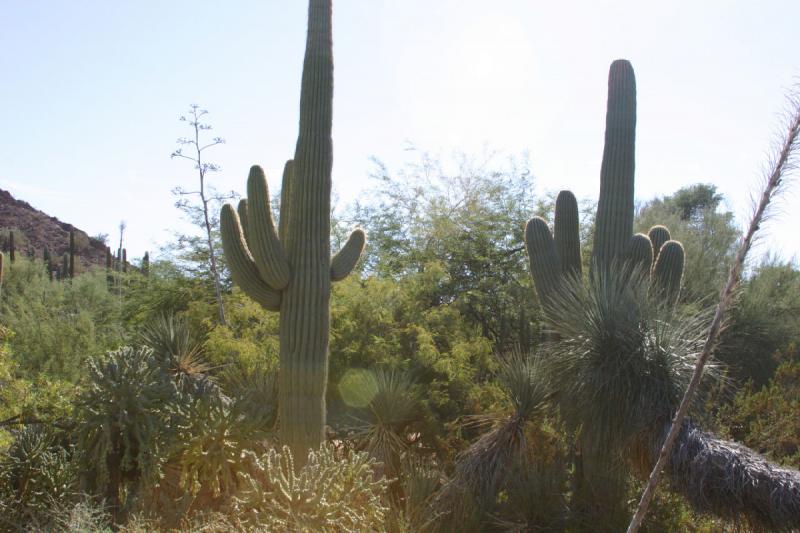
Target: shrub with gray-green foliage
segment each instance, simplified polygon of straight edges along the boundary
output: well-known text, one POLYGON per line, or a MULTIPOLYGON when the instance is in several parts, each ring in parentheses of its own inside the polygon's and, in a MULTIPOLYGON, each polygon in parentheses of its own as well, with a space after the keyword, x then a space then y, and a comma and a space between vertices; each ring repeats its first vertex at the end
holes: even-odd
POLYGON ((331 445, 323 444, 319 451, 311 451, 304 467, 297 469, 290 451, 285 445, 280 452, 273 449, 260 456, 251 452, 246 453, 244 459, 250 464, 250 473, 239 474, 246 485, 235 501, 233 511, 248 522, 251 527, 264 527, 269 531, 291 531, 300 533, 333 532, 369 532, 381 530, 388 511, 382 500, 389 482, 384 478, 375 479, 374 470, 376 464, 367 454, 351 451, 339 458, 331 445))
POLYGON ((136 492, 144 485, 156 481, 172 442, 172 434, 177 426, 178 391, 162 359, 155 357, 151 349, 124 347, 89 362, 88 377, 78 401, 77 414, 78 418, 77 437, 78 446, 83 452, 82 456, 87 488, 92 491, 102 490, 112 511, 120 506, 124 487, 128 488, 128 496, 136 492))

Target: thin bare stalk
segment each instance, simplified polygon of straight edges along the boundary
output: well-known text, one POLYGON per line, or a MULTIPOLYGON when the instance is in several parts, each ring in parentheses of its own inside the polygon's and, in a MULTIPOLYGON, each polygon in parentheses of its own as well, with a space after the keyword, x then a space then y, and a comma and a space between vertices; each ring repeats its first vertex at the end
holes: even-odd
POLYGON ((800 148, 800 93, 796 93, 789 97, 790 108, 785 135, 779 149, 771 160, 764 187, 751 219, 750 224, 743 238, 726 282, 720 294, 720 298, 702 351, 697 359, 692 377, 673 420, 670 430, 666 438, 635 513, 627 529, 627 533, 634 533, 639 530, 654 495, 663 470, 666 466, 674 445, 700 381, 705 366, 718 339, 726 310, 733 299, 734 291, 740 280, 747 256, 752 246, 756 234, 768 216, 768 209, 772 201, 783 188, 785 176, 797 168, 797 159, 800 148))

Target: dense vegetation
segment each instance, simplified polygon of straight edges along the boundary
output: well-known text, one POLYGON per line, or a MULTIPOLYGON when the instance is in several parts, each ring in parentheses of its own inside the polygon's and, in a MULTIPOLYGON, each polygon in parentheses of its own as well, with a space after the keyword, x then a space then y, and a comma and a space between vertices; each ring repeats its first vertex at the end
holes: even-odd
MULTIPOLYGON (((350 461, 328 473, 347 485, 347 498, 371 500, 370 513, 392 530, 448 529, 453 519, 439 500, 457 498, 475 529, 545 527, 551 530, 578 529, 572 430, 565 415, 552 410, 541 380, 543 363, 527 355, 539 345, 542 318, 522 247, 522 221, 532 212, 548 213, 551 199, 534 200, 531 174, 525 161, 496 159, 480 164, 459 155, 447 170, 424 154, 395 175, 379 164, 374 175, 379 193, 373 204, 354 206, 333 222, 335 228, 357 220, 373 237, 358 275, 333 286, 329 384, 329 455, 350 461), (488 455, 486 442, 500 439, 517 443, 504 459, 488 455), (388 484, 363 475, 370 456, 388 484), (504 469, 491 471, 490 461, 507 461, 504 469), (433 187, 406 187, 424 179, 433 187)), ((218 326, 213 290, 207 278, 183 272, 165 259, 152 264, 148 275, 98 270, 62 282, 50 280, 41 261, 18 258, 12 265, 6 260, 0 305, 2 329, 0 412, 3 451, 0 478, 3 526, 62 527, 70 520, 109 524, 113 507, 129 528, 216 525, 221 529, 260 522, 258 510, 282 506, 268 469, 279 468, 287 456, 275 455, 278 356, 277 319, 233 287, 225 293, 228 326, 218 326)), ((790 467, 800 467, 796 401, 800 374, 795 303, 800 295, 800 273, 793 264, 767 259, 748 274, 718 353, 727 381, 707 394, 706 426, 790 467)), ((730 214, 722 211, 714 187, 697 185, 639 207, 635 227, 667 219, 687 250, 685 284, 709 270, 689 252, 701 248, 711 257, 728 257, 737 235, 730 214)), ((720 529, 724 523, 696 516, 683 499, 663 490, 650 529, 720 529)), ((623 515, 638 483, 633 472, 624 480, 623 515)), ((294 485, 296 491, 314 491, 317 473, 294 485)), ((689 312, 698 308, 687 289, 682 295, 689 312)), ((325 504, 342 510, 341 491, 325 504)), ((592 206, 584 210, 584 226, 592 226, 592 206)), ((325 520, 312 505, 307 520, 325 520)), ((719 268, 708 284, 719 284, 723 273, 719 268)))
MULTIPOLYGON (((606 136, 598 206, 580 207, 571 192, 535 199, 527 160, 457 157, 453 166, 423 155, 395 175, 378 162, 376 195, 330 219, 332 60, 330 2, 312 0, 301 99, 301 131, 294 159, 286 164, 277 222, 261 168, 251 168, 246 201, 222 209, 219 233, 206 225, 208 241, 219 238, 226 252, 219 270, 189 249, 158 261, 129 266, 121 249, 121 266, 76 273, 73 241, 57 280, 45 258, 0 255, 0 530, 378 531, 618 531, 627 525, 636 496, 653 465, 707 334, 709 312, 739 234, 713 186, 698 184, 634 207, 635 79, 628 61, 614 61, 610 72, 606 136), (366 233, 372 236, 368 255, 361 259, 366 233), (346 238, 344 227, 361 225, 346 238)), ((795 304, 800 293, 800 270, 769 258, 749 272, 696 402, 669 457, 668 478, 644 527, 652 531, 716 531, 739 528, 792 530, 800 525, 798 394, 800 381, 795 304)))

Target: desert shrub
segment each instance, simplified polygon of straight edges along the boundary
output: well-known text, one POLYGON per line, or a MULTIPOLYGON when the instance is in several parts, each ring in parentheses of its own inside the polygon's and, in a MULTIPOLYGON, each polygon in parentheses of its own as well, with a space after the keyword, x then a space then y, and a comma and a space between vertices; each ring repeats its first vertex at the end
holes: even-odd
POLYGON ((789 467, 800 468, 800 378, 800 360, 795 350, 784 356, 786 360, 780 364, 771 380, 760 389, 756 389, 750 384, 739 391, 731 404, 722 407, 718 416, 719 421, 725 432, 733 439, 789 467))
POLYGON ((216 318, 217 308, 213 305, 192 305, 189 314, 189 319, 201 324, 206 334, 204 345, 206 357, 212 366, 241 365, 247 368, 266 367, 270 369, 278 369, 279 347, 278 332, 279 314, 264 312, 263 308, 244 294, 240 289, 234 288, 232 293, 224 296, 224 303, 226 311, 226 326, 213 325, 216 318))
POLYGON ((10 349, 18 363, 21 376, 31 378, 45 376, 76 382, 79 378, 86 358, 120 346, 124 337, 124 330, 119 321, 118 301, 107 289, 105 275, 99 272, 86 273, 67 283, 50 282, 39 261, 18 260, 12 269, 7 270, 0 312, 0 320, 16 334, 8 341, 10 349))
POLYGON ((743 283, 735 305, 730 316, 729 324, 721 336, 717 357, 728 365, 733 376, 742 386, 751 379, 757 390, 769 381, 780 362, 777 355, 800 342, 800 271, 791 263, 783 263, 768 259, 752 271, 743 283))

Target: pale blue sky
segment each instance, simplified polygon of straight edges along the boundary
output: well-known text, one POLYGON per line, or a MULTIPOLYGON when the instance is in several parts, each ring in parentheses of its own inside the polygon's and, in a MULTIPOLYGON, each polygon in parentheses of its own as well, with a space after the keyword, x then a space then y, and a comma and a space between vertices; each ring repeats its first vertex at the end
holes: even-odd
MULTIPOLYGON (((369 157, 374 155, 397 167, 409 156, 403 150, 406 140, 428 150, 478 152, 485 146, 514 154, 528 149, 539 191, 570 188, 583 197, 596 197, 602 148, 608 64, 618 57, 632 60, 638 83, 637 198, 642 201, 699 181, 715 183, 742 220, 784 103, 784 95, 800 73, 800 49, 797 38, 800 1, 731 2, 718 0, 549 2, 530 0, 339 0, 334 3, 335 82, 334 123, 334 186, 343 202, 368 193, 369 157)), ((210 110, 209 120, 227 143, 209 153, 223 170, 212 178, 219 189, 244 190, 248 166, 257 162, 267 169, 272 186, 279 185, 279 171, 294 149, 306 10, 304 1, 88 1, 0 0, 0 186, 48 213, 92 233, 110 233, 115 245, 118 220, 126 219, 129 255, 136 257, 167 239, 169 228, 182 228, 170 189, 180 185, 190 189, 196 179, 189 162, 169 159, 176 138, 189 132, 177 119, 194 102, 210 110)), ((770 226, 766 244, 787 259, 800 253, 800 216, 793 191, 782 216, 770 226)))

